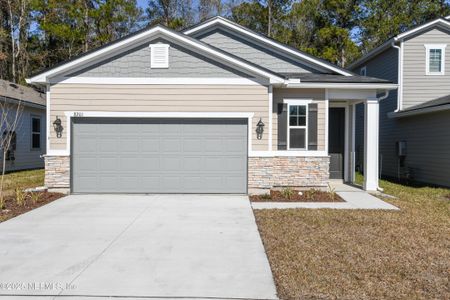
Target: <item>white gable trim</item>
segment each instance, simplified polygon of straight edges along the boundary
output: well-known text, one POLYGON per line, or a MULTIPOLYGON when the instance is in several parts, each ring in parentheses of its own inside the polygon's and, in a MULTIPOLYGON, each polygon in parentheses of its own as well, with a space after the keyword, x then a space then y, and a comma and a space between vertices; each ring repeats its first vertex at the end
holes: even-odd
POLYGON ((325 68, 333 71, 339 74, 347 76, 353 76, 353 74, 331 65, 303 54, 288 47, 286 47, 271 40, 260 35, 254 33, 249 30, 244 29, 221 17, 216 17, 210 21, 188 30, 183 33, 190 35, 201 30, 214 25, 219 24, 227 27, 239 32, 240 33, 246 35, 280 50, 282 50, 290 54, 325 68))
POLYGON ((401 34, 398 35, 393 39, 397 41, 399 40, 407 37, 417 32, 422 30, 439 23, 443 25, 450 26, 450 22, 447 21, 442 19, 436 19, 436 20, 426 23, 413 29, 407 31, 401 34))
POLYGON ((160 33, 172 38, 177 41, 181 42, 198 50, 202 51, 231 64, 242 68, 256 74, 270 79, 270 83, 283 83, 285 79, 234 58, 221 52, 215 50, 173 31, 167 29, 160 26, 155 27, 150 29, 98 50, 74 60, 29 79, 27 79, 27 83, 47 83, 50 76, 54 76, 58 74, 69 70, 80 65, 80 64, 92 62, 104 55, 116 50, 123 48, 134 42, 138 42, 153 35, 160 33))

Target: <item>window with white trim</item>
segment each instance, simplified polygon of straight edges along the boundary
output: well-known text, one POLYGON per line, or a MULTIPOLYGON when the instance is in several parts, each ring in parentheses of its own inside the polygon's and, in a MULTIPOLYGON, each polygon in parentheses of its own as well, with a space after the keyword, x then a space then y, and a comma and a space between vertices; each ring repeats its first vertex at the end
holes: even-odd
POLYGON ((157 44, 150 44, 151 56, 151 68, 168 68, 169 66, 169 45, 167 44, 163 44, 159 43, 157 44))
POLYGON ((37 150, 41 148, 41 118, 37 116, 31 116, 31 148, 35 150, 37 150))
POLYGON ((288 106, 287 139, 287 150, 307 150, 308 140, 308 105, 312 100, 286 100, 284 101, 288 106))
POLYGON ((361 68, 360 71, 360 75, 363 76, 368 76, 366 75, 367 73, 367 67, 365 66, 361 68))
POLYGON ((425 44, 426 52, 426 75, 445 75, 445 51, 446 45, 442 44, 425 44))

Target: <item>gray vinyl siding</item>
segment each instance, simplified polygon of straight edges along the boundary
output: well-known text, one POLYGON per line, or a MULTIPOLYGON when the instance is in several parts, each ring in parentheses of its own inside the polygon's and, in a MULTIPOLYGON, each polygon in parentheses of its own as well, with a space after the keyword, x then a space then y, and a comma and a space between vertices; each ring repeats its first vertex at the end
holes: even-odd
MULTIPOLYGON (((390 156, 395 157, 395 140, 402 140, 407 142, 407 146, 406 167, 410 170, 414 180, 421 182, 450 187, 450 134, 449 130, 450 126, 450 111, 445 111, 441 112, 425 114, 392 120, 395 124, 390 135, 391 144, 390 156)), ((398 159, 387 162, 384 158, 385 161, 383 165, 385 175, 394 177, 398 176, 398 159)))
POLYGON ((125 52, 89 67, 78 71, 67 76, 92 77, 132 77, 140 78, 145 77, 156 78, 160 77, 179 78, 212 78, 210 77, 222 78, 251 77, 245 74, 185 48, 172 42, 160 39, 149 41, 125 52), (169 68, 165 69, 150 69, 150 49, 149 44, 158 42, 170 44, 169 53, 169 68))
POLYGON ((403 86, 404 90, 403 97, 403 109, 443 96, 450 94, 450 36, 449 32, 439 28, 435 28, 405 41, 404 44, 404 65, 403 86), (447 44, 445 59, 445 75, 426 75, 426 51, 425 44, 447 44))
MULTIPOLYGON (((383 173, 388 172, 392 173, 390 169, 396 162, 396 157, 392 151, 395 150, 395 141, 390 133, 394 130, 395 124, 393 120, 388 118, 387 114, 395 110, 397 106, 397 90, 390 91, 388 98, 380 101, 380 125, 379 129, 380 137, 379 141, 380 147, 380 162, 382 162, 382 166, 381 170, 383 173)), ((352 70, 359 74, 362 67, 366 67, 367 76, 375 77, 385 79, 395 83, 398 83, 398 51, 394 48, 389 48, 365 63, 352 70)), ((355 132, 355 164, 358 170, 363 170, 364 150, 364 104, 359 104, 356 109, 355 132)))
MULTIPOLYGON (((16 133, 16 151, 14 152, 15 160, 6 162, 6 170, 9 171, 43 168, 44 166, 44 160, 40 157, 45 153, 46 147, 46 116, 45 109, 41 109, 25 107, 21 113, 19 124, 16 133), (31 116, 37 116, 41 118, 40 122, 41 128, 41 149, 31 149, 31 116)), ((3 161, 2 157, 2 153, 0 150, 0 161, 3 161)))
MULTIPOLYGON (((201 41, 223 50, 258 65, 276 72, 305 72, 309 73, 318 71, 298 61, 269 50, 255 42, 250 41, 225 30, 216 28, 216 29, 206 32, 196 37, 201 40, 201 41)), ((324 69, 320 71, 326 72, 324 69)))

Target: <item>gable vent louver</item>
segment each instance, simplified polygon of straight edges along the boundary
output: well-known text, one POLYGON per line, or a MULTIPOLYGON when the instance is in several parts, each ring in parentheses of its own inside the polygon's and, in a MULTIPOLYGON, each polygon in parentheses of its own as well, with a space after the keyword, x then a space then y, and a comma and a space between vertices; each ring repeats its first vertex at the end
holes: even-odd
POLYGON ((151 68, 168 68, 169 66, 169 45, 167 44, 152 44, 150 45, 151 53, 151 68))

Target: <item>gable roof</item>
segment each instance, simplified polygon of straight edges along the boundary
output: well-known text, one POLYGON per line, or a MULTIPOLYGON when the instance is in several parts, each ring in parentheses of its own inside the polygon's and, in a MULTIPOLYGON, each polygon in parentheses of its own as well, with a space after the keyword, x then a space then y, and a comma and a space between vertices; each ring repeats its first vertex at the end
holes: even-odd
POLYGON ((40 106, 45 107, 46 103, 46 98, 44 94, 35 90, 35 89, 21 85, 15 84, 11 82, 0 79, 0 97, 5 97, 12 100, 22 101, 26 104, 28 103, 40 106))
POLYGON ((274 72, 262 68, 240 58, 218 49, 188 36, 161 25, 157 25, 152 27, 146 28, 98 48, 94 49, 74 58, 59 64, 51 68, 34 75, 30 79, 26 79, 28 83, 48 83, 48 78, 70 70, 82 64, 88 64, 113 53, 119 49, 124 48, 133 43, 139 42, 158 34, 169 37, 176 41, 189 45, 197 50, 217 59, 248 71, 252 73, 269 79, 273 83, 280 83, 284 82, 284 78, 280 75, 274 72))
POLYGON ((358 66, 367 61, 378 54, 383 52, 392 46, 392 44, 403 40, 417 33, 439 25, 442 25, 450 28, 450 16, 444 18, 439 18, 425 23, 414 27, 400 34, 389 39, 381 45, 373 49, 366 54, 362 57, 349 65, 347 69, 352 69, 358 66))
POLYGON ((280 51, 295 57, 299 58, 315 65, 345 76, 353 76, 353 73, 343 68, 337 66, 325 60, 315 57, 304 52, 284 44, 278 42, 264 35, 260 34, 220 16, 216 16, 206 20, 183 31, 186 35, 192 35, 203 31, 215 25, 220 25, 239 33, 252 38, 275 50, 280 51))

